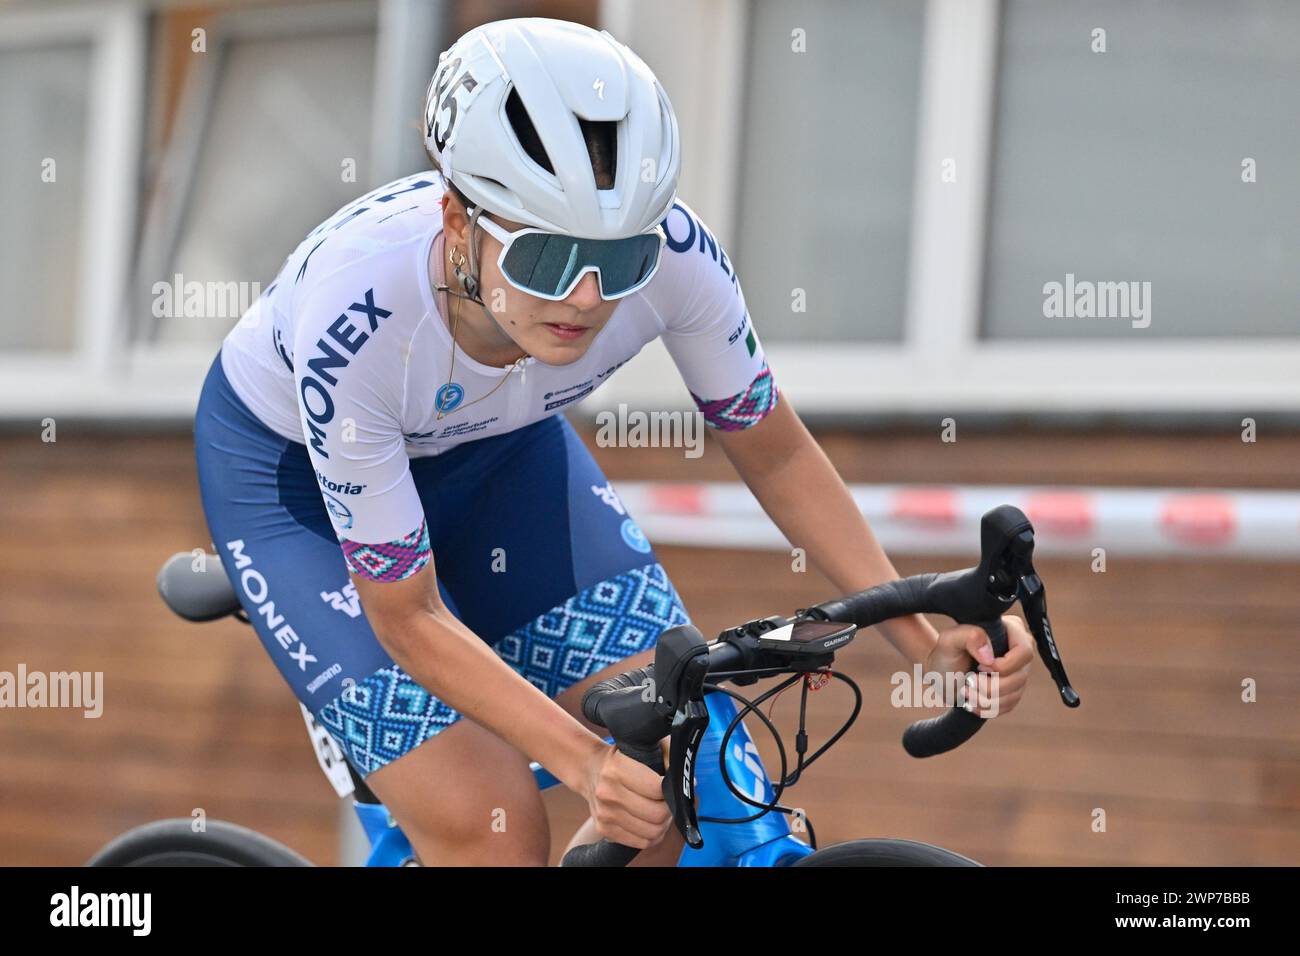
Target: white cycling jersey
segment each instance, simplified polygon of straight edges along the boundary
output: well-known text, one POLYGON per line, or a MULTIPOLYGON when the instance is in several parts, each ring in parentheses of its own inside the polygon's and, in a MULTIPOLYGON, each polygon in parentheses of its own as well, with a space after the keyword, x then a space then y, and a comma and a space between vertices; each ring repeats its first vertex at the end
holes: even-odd
POLYGON ((729 430, 754 425, 775 406, 777 394, 732 265, 716 239, 684 202, 676 202, 663 222, 669 238, 658 272, 645 287, 622 299, 581 360, 560 367, 529 358, 501 369, 477 363, 457 347, 452 377, 452 340, 429 275, 431 247, 441 234, 444 180, 433 170, 398 179, 348 204, 311 232, 287 259, 276 278, 225 339, 221 355, 223 369, 235 392, 262 422, 282 437, 306 445, 339 540, 366 545, 407 542, 422 529, 424 516, 409 467, 409 458, 439 454, 461 443, 514 430, 560 412, 591 393, 647 343, 660 336, 710 426, 729 430))

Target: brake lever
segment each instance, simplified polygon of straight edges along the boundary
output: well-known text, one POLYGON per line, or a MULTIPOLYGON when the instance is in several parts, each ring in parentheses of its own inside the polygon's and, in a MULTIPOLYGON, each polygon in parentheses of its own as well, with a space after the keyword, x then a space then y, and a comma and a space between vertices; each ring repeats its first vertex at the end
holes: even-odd
POLYGON ((709 713, 704 701, 704 685, 709 669, 708 645, 696 627, 685 625, 663 632, 656 647, 654 702, 670 740, 668 767, 660 785, 677 829, 689 846, 696 850, 703 845, 694 800, 694 772, 699 748, 709 721, 709 713))
POLYGON ((670 738, 670 758, 668 772, 662 783, 664 796, 672 813, 676 827, 691 848, 699 850, 704 841, 699 829, 694 797, 694 771, 699 748, 710 719, 708 709, 701 699, 687 700, 674 716, 670 738))
POLYGON ((1030 630, 1034 637, 1039 654, 1060 692, 1063 703, 1069 707, 1079 707, 1081 699, 1071 685, 1053 637, 1046 605, 1045 586, 1030 564, 1027 572, 1020 577, 1018 585, 1018 596, 1030 630))
POLYGON ((1053 636, 1046 605, 1045 586, 1034 568, 1032 561, 1035 542, 1032 528, 1025 519, 1026 527, 1009 541, 993 578, 999 582, 1014 583, 1014 595, 1024 610, 1026 622, 1034 638, 1039 655, 1048 669, 1065 705, 1069 707, 1079 707, 1080 701, 1079 694, 1071 686, 1053 636))

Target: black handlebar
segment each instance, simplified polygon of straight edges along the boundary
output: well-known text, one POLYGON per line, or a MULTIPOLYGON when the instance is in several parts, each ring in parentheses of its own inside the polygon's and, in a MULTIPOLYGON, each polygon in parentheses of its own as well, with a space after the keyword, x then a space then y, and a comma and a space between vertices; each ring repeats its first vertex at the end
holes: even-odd
MULTIPOLYGON (((1008 651, 1008 637, 1000 616, 1015 600, 1014 592, 1009 601, 998 600, 986 590, 976 588, 981 569, 973 568, 965 571, 942 574, 924 574, 903 579, 810 609, 825 614, 828 620, 849 620, 861 627, 916 613, 944 613, 959 623, 978 625, 989 635, 995 657, 1003 657, 1008 651)), ((944 715, 915 722, 903 734, 903 746, 912 757, 928 757, 951 750, 968 740, 983 727, 984 720, 959 705, 944 715)))
MULTIPOLYGON (((664 775, 663 792, 678 828, 692 848, 702 845, 694 808, 693 771, 696 752, 709 718, 703 701, 704 682, 710 673, 805 671, 829 666, 834 652, 820 647, 811 654, 789 640, 787 629, 808 621, 832 621, 863 628, 894 618, 921 613, 944 614, 959 623, 981 626, 989 636, 995 657, 1005 656, 1009 639, 1000 617, 1019 599, 1040 654, 1067 706, 1077 707, 1080 699, 1068 682, 1047 618, 1044 586, 1032 567, 1033 528, 1024 513, 1006 504, 985 513, 981 523, 981 557, 979 565, 961 571, 922 574, 890 582, 797 612, 793 619, 768 618, 725 631, 710 645, 691 624, 664 631, 657 644, 655 663, 601 682, 585 694, 582 707, 589 720, 610 730, 619 750, 664 775), (670 766, 664 770, 660 741, 670 735, 670 766), (786 642, 773 640, 777 631, 786 642)), ((903 734, 903 747, 915 758, 945 753, 975 736, 985 721, 959 705, 941 716, 914 722, 903 734)), ((564 856, 563 866, 625 866, 640 851, 604 839, 593 845, 576 847, 564 856)))

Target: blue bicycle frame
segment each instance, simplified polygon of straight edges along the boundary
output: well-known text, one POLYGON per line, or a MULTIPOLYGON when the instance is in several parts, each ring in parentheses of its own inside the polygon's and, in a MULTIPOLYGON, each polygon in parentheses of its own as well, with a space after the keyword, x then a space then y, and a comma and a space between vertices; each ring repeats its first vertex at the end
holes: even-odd
MULTIPOLYGON (((715 867, 769 867, 790 865, 814 850, 792 834, 785 814, 774 810, 744 824, 699 823, 704 842, 700 849, 684 848, 677 865, 715 867)), ((737 713, 735 702, 723 693, 711 692, 703 697, 710 716, 696 766, 697 811, 700 817, 743 818, 754 814, 757 810, 734 795, 724 781, 718 757, 723 735, 737 713)), ((369 867, 396 867, 413 858, 410 842, 382 804, 353 803, 372 848, 365 866, 369 867)), ((771 802, 774 790, 745 724, 741 721, 728 742, 728 751, 724 756, 726 772, 733 785, 757 802, 771 802)), ((547 771, 534 763, 534 773, 541 791, 560 783, 547 771)))

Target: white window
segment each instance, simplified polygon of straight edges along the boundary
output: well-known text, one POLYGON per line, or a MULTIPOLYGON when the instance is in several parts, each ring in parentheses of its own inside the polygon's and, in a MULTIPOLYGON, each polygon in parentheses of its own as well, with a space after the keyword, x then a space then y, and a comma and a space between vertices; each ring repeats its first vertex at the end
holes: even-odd
POLYGON ((210 356, 243 311, 231 307, 270 285, 283 261, 313 227, 369 187, 371 124, 375 71, 374 6, 361 4, 329 17, 269 16, 263 11, 226 15, 215 26, 207 58, 191 76, 169 153, 184 160, 185 177, 159 195, 134 286, 135 341, 156 346, 195 345, 210 356), (178 308, 154 307, 156 282, 177 286, 176 276, 212 292, 200 317, 178 308))
POLYGON ((797 5, 764 0, 752 5, 738 181, 740 195, 732 251, 750 311, 759 321, 765 341, 896 341, 902 338, 906 301, 924 5, 904 0, 880 3, 818 2, 797 5), (802 290, 802 309, 794 312, 797 290, 802 290))
POLYGON ((86 217, 88 92, 90 88, 92 43, 69 41, 0 48, 0 124, 5 145, 0 154, 0 289, 8 290, 11 306, 0 311, 0 348, 8 352, 36 351, 73 352, 77 347, 77 316, 81 306, 81 289, 73 279, 79 274, 86 217))
MULTIPOLYGON (((804 414, 858 423, 905 415, 933 422, 957 413, 1222 413, 1236 416, 1295 412, 1300 399, 1300 271, 1293 266, 1300 240, 1300 132, 1300 6, 1287 0, 1055 3, 1020 0, 929 0, 925 3, 745 0, 647 5, 606 0, 601 11, 616 33, 656 69, 678 108, 686 160, 681 189, 729 249, 782 390, 804 414), (1083 319, 1053 315, 1052 282, 1086 297, 1081 281, 1118 314, 1083 319), (792 289, 806 291, 807 313, 791 313, 792 289), (800 30, 807 52, 792 52, 800 30)), ((664 353, 650 347, 586 406, 691 407, 664 353)))
POLYGON ((993 338, 1101 338, 1134 342, 1161 338, 1297 336, 1300 332, 1300 163, 1300 5, 1285 2, 1144 4, 1047 4, 1013 0, 1003 5, 983 334, 993 338), (1063 281, 1068 273, 1080 281, 1145 281, 1152 287, 1150 327, 1135 329, 1130 322, 1080 318, 1048 321, 1042 312, 1044 282, 1063 281), (1253 162, 1255 183, 1242 181, 1253 162))

